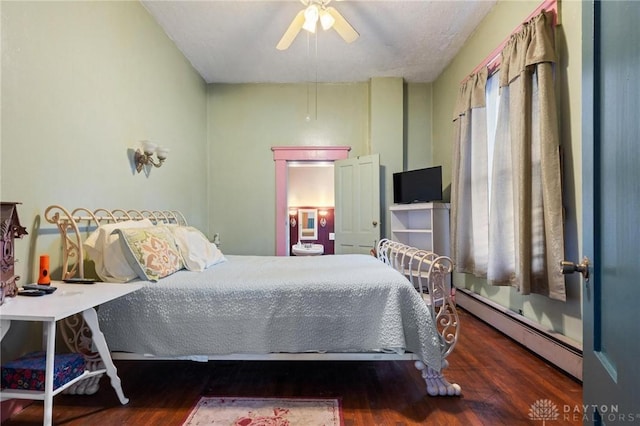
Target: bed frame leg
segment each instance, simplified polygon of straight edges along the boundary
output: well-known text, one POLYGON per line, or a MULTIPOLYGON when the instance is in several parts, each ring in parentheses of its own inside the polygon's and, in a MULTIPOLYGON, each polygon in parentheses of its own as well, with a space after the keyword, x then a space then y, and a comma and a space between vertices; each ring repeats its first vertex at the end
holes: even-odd
MULTIPOLYGON (((461 393, 461 387, 455 383, 451 383, 443 376, 442 371, 439 372, 427 366, 422 361, 416 361, 414 365, 420 372, 427 385, 427 393, 431 396, 459 396, 461 393)), ((442 370, 443 369, 448 367, 448 361, 443 360, 442 370)))

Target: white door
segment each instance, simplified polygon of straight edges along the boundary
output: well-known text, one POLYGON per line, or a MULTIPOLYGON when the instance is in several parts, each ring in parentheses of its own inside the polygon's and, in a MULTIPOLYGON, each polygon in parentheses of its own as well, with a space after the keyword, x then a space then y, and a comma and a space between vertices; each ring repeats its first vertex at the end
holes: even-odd
POLYGON ((640 264, 638 259, 640 251, 640 188, 639 183, 640 139, 640 83, 638 79, 640 30, 640 2, 597 1, 583 3, 583 227, 583 255, 590 260, 588 281, 583 279, 584 353, 583 374, 584 424, 638 424, 640 420, 640 264))
POLYGON ((380 169, 379 154, 372 155, 335 161, 334 169, 335 177, 335 254, 358 253, 368 254, 373 247, 374 248, 380 237, 380 216, 381 212, 380 199, 380 169))

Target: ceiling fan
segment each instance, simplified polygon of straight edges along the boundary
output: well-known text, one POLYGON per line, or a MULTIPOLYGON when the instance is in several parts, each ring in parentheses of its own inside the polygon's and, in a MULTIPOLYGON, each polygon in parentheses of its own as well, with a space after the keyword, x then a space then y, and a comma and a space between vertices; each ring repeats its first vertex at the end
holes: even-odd
POLYGON ((311 33, 315 33, 319 22, 322 28, 326 30, 333 28, 348 44, 359 38, 359 34, 335 8, 327 6, 331 0, 300 0, 306 8, 297 13, 293 20, 276 47, 279 51, 288 49, 302 28, 311 33))

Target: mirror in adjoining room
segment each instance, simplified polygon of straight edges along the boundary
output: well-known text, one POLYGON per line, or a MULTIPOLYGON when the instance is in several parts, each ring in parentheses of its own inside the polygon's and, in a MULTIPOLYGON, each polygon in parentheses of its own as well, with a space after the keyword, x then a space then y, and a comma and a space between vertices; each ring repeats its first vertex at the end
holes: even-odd
POLYGON ((299 240, 317 240, 318 236, 317 215, 317 209, 298 209, 298 226, 299 230, 298 235, 299 240))
POLYGON ((290 161, 287 165, 287 202, 289 215, 288 238, 289 255, 293 254, 292 247, 296 245, 322 245, 324 254, 334 254, 334 167, 333 162, 317 161, 290 161))

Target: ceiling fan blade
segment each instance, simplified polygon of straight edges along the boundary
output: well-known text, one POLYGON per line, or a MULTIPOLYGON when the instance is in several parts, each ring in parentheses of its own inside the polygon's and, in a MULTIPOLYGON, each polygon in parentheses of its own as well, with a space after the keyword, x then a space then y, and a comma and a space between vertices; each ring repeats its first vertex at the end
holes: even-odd
POLYGON ((276 48, 279 50, 284 50, 288 49, 300 31, 305 20, 304 14, 304 10, 301 10, 295 17, 277 45, 276 48))
POLYGON ((333 27, 340 36, 348 43, 355 41, 359 36, 359 34, 346 20, 335 8, 331 7, 327 7, 326 10, 335 20, 333 27))

